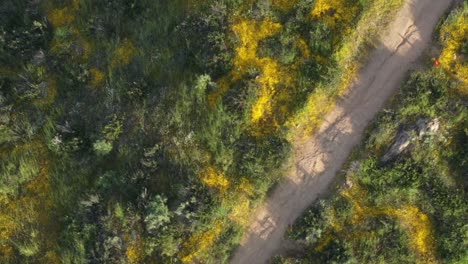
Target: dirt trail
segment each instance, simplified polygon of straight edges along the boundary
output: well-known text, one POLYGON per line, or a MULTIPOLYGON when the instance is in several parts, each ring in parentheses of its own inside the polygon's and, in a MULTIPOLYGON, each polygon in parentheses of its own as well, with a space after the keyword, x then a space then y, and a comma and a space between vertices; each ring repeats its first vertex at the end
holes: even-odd
POLYGON ((325 122, 313 137, 303 142, 296 142, 294 167, 284 180, 273 192, 262 207, 255 212, 255 217, 250 227, 233 257, 231 263, 236 264, 258 264, 265 263, 280 249, 286 230, 317 197, 328 188, 338 172, 342 167, 353 148, 360 142, 364 129, 389 98, 398 88, 406 73, 422 53, 429 43, 436 24, 452 1, 448 0, 407 0, 404 6, 390 25, 387 34, 381 38, 381 45, 372 53, 368 62, 361 72, 346 96, 337 103, 337 107, 325 117, 325 122))

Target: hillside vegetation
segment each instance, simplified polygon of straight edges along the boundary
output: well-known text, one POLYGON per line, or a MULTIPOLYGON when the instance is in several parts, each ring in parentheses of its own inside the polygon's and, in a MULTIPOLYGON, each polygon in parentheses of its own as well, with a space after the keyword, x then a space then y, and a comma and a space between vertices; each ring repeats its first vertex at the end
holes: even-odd
POLYGON ((424 68, 411 73, 389 107, 382 112, 368 130, 363 144, 351 157, 341 186, 330 197, 321 200, 309 210, 290 230, 289 237, 306 246, 306 251, 300 256, 278 256, 275 263, 467 263, 468 225, 467 185, 468 161, 468 113, 466 88, 468 84, 466 79, 468 31, 467 23, 468 7, 466 0, 463 6, 451 12, 440 24, 436 45, 439 50, 438 64, 428 59, 423 60, 424 68))
MULTIPOLYGON (((1 0, 0 9, 0 263, 225 263, 249 221, 250 212, 279 178, 289 156, 291 138, 298 134, 309 135, 320 123, 324 113, 330 110, 336 97, 343 94, 379 33, 403 1, 363 0, 300 0, 244 1, 144 0, 138 1, 112 0, 45 0, 41 1, 1 0)), ((463 83, 463 65, 461 61, 454 75, 463 83)), ((454 45, 448 50, 447 57, 461 47, 454 45)), ((463 35, 452 35, 457 42, 463 35)))

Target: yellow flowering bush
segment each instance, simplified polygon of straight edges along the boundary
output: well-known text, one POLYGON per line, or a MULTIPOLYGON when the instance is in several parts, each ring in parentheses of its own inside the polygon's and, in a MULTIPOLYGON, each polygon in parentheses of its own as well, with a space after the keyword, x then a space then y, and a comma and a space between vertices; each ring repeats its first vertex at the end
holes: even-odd
MULTIPOLYGON (((218 89, 208 95, 208 99, 209 105, 213 107, 219 100, 229 89, 233 82, 239 80, 247 73, 249 69, 258 69, 260 72, 256 79, 259 86, 256 99, 251 105, 248 126, 252 134, 256 136, 261 136, 275 130, 284 123, 287 116, 291 110, 289 106, 291 102, 295 90, 294 83, 294 75, 303 61, 308 58, 313 57, 306 42, 298 36, 294 38, 296 47, 302 55, 296 59, 292 65, 283 65, 276 59, 269 57, 262 57, 257 54, 259 47, 261 41, 267 38, 278 34, 282 28, 281 24, 267 20, 269 19, 259 21, 247 19, 239 19, 237 23, 232 26, 232 29, 241 41, 235 50, 236 54, 233 60, 234 68, 228 74, 217 81, 218 89)), ((282 9, 292 7, 296 1, 274 1, 272 4, 282 9)), ((323 59, 316 55, 319 62, 323 59)))
MULTIPOLYGON (((241 226, 246 227, 248 224, 250 219, 249 217, 251 214, 251 197, 254 193, 253 186, 250 181, 242 177, 235 193, 234 198, 230 200, 235 202, 228 207, 232 207, 229 217, 233 222, 241 226)), ((227 203, 227 201, 224 202, 227 203)))
POLYGON ((406 229, 409 234, 411 248, 416 251, 421 259, 426 263, 433 263, 435 260, 434 252, 435 248, 434 244, 434 240, 431 223, 429 217, 418 208, 412 205, 407 205, 397 209, 393 208, 386 208, 382 209, 382 213, 386 215, 395 217, 399 222, 402 227, 406 229))
MULTIPOLYGON (((239 47, 236 50, 236 56, 234 60, 236 74, 243 75, 247 69, 246 68, 252 65, 257 66, 259 65, 261 59, 257 57, 257 51, 260 41, 277 33, 282 28, 281 24, 268 20, 258 21, 245 19, 232 26, 233 31, 237 34, 241 42, 239 47)), ((235 76, 240 77, 242 76, 235 76)))
POLYGON ((90 71, 91 77, 90 83, 92 87, 98 87, 104 82, 105 78, 105 74, 100 70, 96 68, 92 68, 90 71))
POLYGON ((201 171, 200 176, 201 181, 207 185, 209 187, 214 188, 220 191, 220 193, 224 194, 228 189, 230 185, 230 183, 228 179, 223 174, 213 167, 210 166, 201 171))
POLYGON ((48 19, 54 28, 65 26, 71 24, 75 19, 74 11, 72 8, 66 7, 65 8, 59 9, 53 9, 48 15, 48 19))
POLYGON ((229 212, 226 219, 218 218, 212 224, 212 228, 194 234, 183 243, 179 256, 184 263, 203 262, 203 255, 208 249, 212 248, 219 236, 226 227, 229 219, 237 225, 247 226, 250 213, 250 201, 249 196, 253 195, 253 186, 247 179, 241 178, 240 183, 236 186, 231 186, 233 185, 225 175, 213 166, 208 166, 199 173, 200 180, 209 187, 217 189, 221 200, 222 207, 226 208, 229 212))
POLYGON ((71 24, 75 21, 76 17, 76 13, 80 8, 81 0, 67 0, 63 1, 67 5, 62 8, 56 8, 52 1, 44 1, 42 4, 43 8, 45 9, 47 14, 47 18, 51 25, 56 28, 59 27, 67 26, 71 24))
POLYGON ((244 193, 244 194, 252 196, 254 193, 253 186, 249 180, 245 178, 241 178, 241 181, 238 187, 238 192, 244 193))
POLYGON ((379 207, 366 206, 363 202, 367 195, 365 190, 355 183, 353 187, 345 190, 341 193, 353 206, 352 224, 357 225, 367 218, 382 216, 389 216, 395 218, 404 229, 408 232, 410 239, 410 246, 418 255, 421 261, 425 263, 433 263, 436 259, 434 254, 435 248, 432 228, 430 218, 414 205, 404 205, 396 208, 391 206, 379 207))
POLYGON ((127 247, 126 252, 126 256, 130 264, 135 264, 142 263, 143 259, 143 255, 144 251, 143 252, 144 246, 144 242, 142 238, 138 235, 135 239, 130 240, 129 246, 127 247))
POLYGON ((238 55, 235 60, 235 65, 238 65, 241 70, 232 74, 236 78, 240 78, 248 67, 256 67, 260 69, 260 74, 256 80, 260 87, 257 98, 251 108, 250 120, 254 135, 260 136, 278 127, 282 123, 278 118, 287 115, 289 110, 283 102, 287 103, 291 101, 291 95, 293 91, 293 75, 304 58, 310 57, 310 52, 304 40, 298 39, 296 44, 302 54, 302 58, 298 59, 292 66, 283 66, 276 60, 272 58, 266 57, 261 58, 256 55, 260 40, 275 34, 281 29, 281 25, 268 21, 264 21, 260 23, 262 30, 259 35, 257 28, 259 22, 244 22, 234 27, 234 31, 239 35, 243 45, 237 49, 238 55), (251 23, 257 23, 257 26, 249 26, 251 23))
POLYGON ((208 249, 212 247, 224 229, 224 224, 220 221, 215 221, 213 224, 213 228, 207 230, 202 232, 196 233, 192 236, 184 243, 183 248, 179 255, 183 263, 191 263, 197 260, 201 255, 203 253, 208 249))
POLYGON ((127 39, 126 39, 118 46, 114 52, 112 59, 110 63, 110 67, 113 68, 128 65, 136 54, 137 51, 132 42, 131 42, 127 39))
POLYGON ((222 207, 228 211, 227 218, 221 217, 212 223, 212 228, 204 231, 195 233, 184 242, 181 250, 179 256, 184 263, 203 262, 203 255, 208 249, 212 248, 217 239, 228 224, 229 220, 238 225, 244 227, 248 225, 251 211, 251 201, 250 197, 254 193, 253 187, 249 180, 242 178, 237 186, 232 186, 231 182, 220 172, 212 166, 207 166, 199 175, 200 179, 208 186, 219 190, 222 207))
POLYGON ((10 156, 14 156, 26 158, 38 157, 37 164, 38 170, 37 175, 28 182, 24 184, 22 193, 17 197, 12 197, 5 195, 0 195, 0 262, 8 263, 8 259, 11 255, 13 249, 18 250, 20 246, 25 243, 24 239, 27 238, 31 240, 31 244, 36 243, 33 247, 29 248, 27 253, 35 254, 39 250, 47 251, 47 249, 54 248, 58 238, 54 223, 51 217, 50 211, 54 209, 51 193, 51 184, 50 175, 51 165, 49 160, 47 146, 38 140, 34 140, 26 144, 17 146, 9 152, 10 156))
POLYGON ((250 126, 254 135, 260 136, 276 128, 282 123, 279 119, 288 114, 289 109, 286 105, 291 101, 291 97, 293 90, 293 74, 297 69, 299 65, 305 58, 309 58, 311 55, 306 43, 303 39, 298 38, 296 45, 303 55, 292 66, 283 66, 275 59, 268 57, 260 57, 257 55, 259 47, 260 41, 277 34, 283 28, 280 24, 268 20, 258 21, 245 19, 241 19, 238 23, 232 26, 232 29, 239 38, 240 43, 236 50, 236 55, 234 59, 234 69, 226 76, 218 80, 218 89, 212 93, 208 95, 208 101, 211 106, 215 104, 223 94, 227 92, 233 82, 242 78, 250 68, 255 68, 260 70, 260 74, 255 81, 259 84, 257 98, 253 103, 251 107, 250 120, 250 126))
POLYGON ((54 36, 51 47, 51 52, 58 53, 66 49, 70 49, 73 43, 78 43, 80 48, 81 49, 71 49, 73 56, 82 61, 86 61, 89 57, 91 52, 92 46, 88 40, 83 34, 77 27, 75 22, 76 14, 80 7, 80 0, 73 0, 73 2, 68 6, 61 9, 54 9, 50 3, 45 4, 46 8, 50 10, 47 14, 47 17, 53 27, 57 28, 66 27, 61 29, 63 32, 67 32, 69 34, 68 38, 54 36))
POLYGON ((465 4, 465 8, 457 12, 452 19, 441 28, 441 33, 440 38, 443 45, 443 50, 439 59, 441 67, 448 72, 453 74, 461 83, 458 89, 464 94, 468 95, 468 63, 467 58, 462 56, 460 53, 462 46, 468 42, 468 8, 465 4))
POLYGON ((259 21, 243 19, 238 23, 232 26, 232 28, 239 38, 241 44, 236 49, 236 55, 234 59, 234 68, 230 74, 226 77, 221 79, 218 83, 219 89, 213 93, 209 95, 208 100, 213 106, 218 100, 229 88, 232 82, 241 79, 247 72, 248 68, 260 68, 261 74, 257 81, 261 85, 257 101, 253 104, 251 112, 251 122, 256 123, 266 116, 271 115, 273 102, 273 97, 276 93, 275 88, 281 82, 287 83, 290 82, 285 72, 280 66, 278 62, 270 58, 261 58, 257 56, 257 51, 259 46, 259 42, 264 39, 278 33, 281 28, 280 24, 267 20, 259 21))
MULTIPOLYGON (((9 241, 15 232, 18 228, 18 222, 8 214, 2 210, 0 210, 0 255, 1 255, 0 259, 7 262, 11 257, 14 251, 14 250, 11 244, 6 241, 9 241)), ((2 195, 0 198, 0 208, 9 208, 10 201, 6 195, 2 195)))
POLYGON ((92 50, 92 45, 90 41, 77 29, 72 26, 65 31, 69 34, 65 37, 60 37, 54 36, 50 49, 52 53, 59 54, 65 50, 69 52, 72 57, 78 61, 82 62, 86 62, 89 58, 91 54, 92 50), (77 43, 77 48, 70 48, 77 43))
POLYGON ((352 22, 357 14, 359 14, 359 8, 358 1, 346 0, 317 0, 314 7, 311 12, 312 17, 316 18, 320 20, 333 27, 340 25, 347 25, 352 22))
POLYGON ((230 213, 229 217, 232 221, 241 226, 246 227, 249 223, 250 209, 250 205, 251 205, 249 197, 245 195, 239 195, 236 200, 235 204, 232 209, 230 213))

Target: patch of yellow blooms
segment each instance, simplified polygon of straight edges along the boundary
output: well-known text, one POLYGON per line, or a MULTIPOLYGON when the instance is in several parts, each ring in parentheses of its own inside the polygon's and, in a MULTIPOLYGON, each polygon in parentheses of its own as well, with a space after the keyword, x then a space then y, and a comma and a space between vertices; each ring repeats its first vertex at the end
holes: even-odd
POLYGON ((106 78, 104 73, 100 70, 96 68, 92 68, 90 71, 91 76, 91 80, 90 83, 92 87, 98 87, 104 82, 105 78, 106 78))
POLYGON ((277 85, 281 82, 286 85, 291 83, 291 79, 284 69, 282 69, 278 61, 269 58, 261 58, 257 56, 257 51, 259 46, 259 42, 264 39, 278 33, 281 28, 280 24, 267 20, 261 21, 249 20, 245 19, 237 24, 233 25, 232 29, 238 36, 241 43, 236 49, 236 55, 234 59, 234 68, 230 74, 224 78, 220 80, 219 84, 220 88, 214 93, 210 95, 208 99, 211 105, 214 105, 221 96, 228 90, 231 83, 240 79, 245 75, 250 68, 260 68, 261 74, 257 78, 257 82, 260 86, 257 99, 253 104, 251 111, 251 123, 256 124, 266 117, 271 117, 273 110, 273 98, 276 93, 277 85))
MULTIPOLYGON (((48 10, 47 14, 47 18, 50 23, 55 29, 59 28, 66 27, 67 29, 76 40, 81 50, 80 51, 76 50, 74 55, 78 59, 82 61, 86 61, 89 57, 92 49, 91 44, 88 40, 77 27, 74 23, 76 19, 76 14, 80 8, 80 0, 73 0, 71 4, 63 8, 54 8, 51 3, 45 3, 45 9, 48 10)), ((51 51, 57 53, 64 49, 64 48, 70 44, 59 41, 55 36, 51 46, 51 51)))
POLYGON ((56 28, 68 25, 72 23, 75 19, 74 11, 73 8, 67 7, 60 9, 54 9, 49 13, 47 17, 52 26, 56 28))
POLYGON ((143 253, 142 249, 144 248, 144 243, 142 238, 139 234, 136 238, 131 240, 126 250, 126 256, 130 264, 137 264, 142 263, 143 259, 143 253))
POLYGON ((47 146, 38 140, 34 140, 23 145, 18 145, 9 151, 9 156, 15 156, 28 158, 35 157, 41 157, 37 161, 38 173, 33 179, 23 185, 23 193, 18 197, 10 197, 6 195, 0 195, 0 262, 5 263, 10 263, 15 247, 22 242, 35 231, 39 237, 31 238, 34 243, 38 243, 38 251, 47 252, 44 256, 37 256, 37 259, 45 263, 55 263, 58 258, 56 253, 47 249, 55 248, 58 239, 56 227, 50 213, 54 209, 51 193, 50 175, 51 165, 48 158, 47 151, 47 146), (23 241, 15 241, 19 238, 23 241))
POLYGON ((219 89, 208 96, 208 100, 211 106, 215 105, 221 96, 228 91, 232 82, 239 80, 242 76, 246 74, 249 67, 258 67, 262 64, 261 59, 257 57, 257 52, 260 41, 277 33, 281 28, 280 24, 267 20, 263 21, 259 21, 243 19, 238 23, 232 26, 232 30, 239 36, 240 42, 240 46, 236 48, 236 55, 234 59, 234 68, 228 75, 219 81, 219 89))
MULTIPOLYGON (((232 186, 232 183, 219 171, 213 167, 209 166, 200 172, 200 179, 209 187, 217 190, 220 196, 222 207, 229 209, 228 219, 238 225, 244 227, 248 224, 251 208, 250 196, 252 196, 254 192, 252 184, 247 179, 243 178, 241 179, 239 184, 228 193, 228 188, 232 186)), ((196 233, 189 238, 184 244, 179 256, 184 263, 190 263, 199 261, 203 258, 203 254, 216 243, 216 241, 226 227, 227 225, 226 219, 221 218, 216 219, 212 224, 212 228, 196 233)))
POLYGON ((442 27, 440 39, 444 47, 439 59, 441 67, 446 71, 454 75, 461 83, 458 88, 463 94, 468 95, 468 58, 463 58, 459 53, 462 46, 468 42, 468 8, 465 4, 465 7, 457 12, 454 19, 442 27))
POLYGON ((251 205, 249 196, 241 194, 237 196, 234 204, 232 207, 231 211, 229 215, 230 220, 243 227, 247 227, 249 223, 249 218, 251 205))
POLYGON ((239 184, 238 188, 238 192, 245 193, 246 195, 250 195, 250 196, 254 195, 254 193, 253 186, 249 180, 245 178, 241 178, 240 184, 239 184))
MULTIPOLYGON (((0 210, 0 242, 0 256, 1 254, 0 260, 8 262, 13 255, 14 249, 11 244, 7 242, 12 236, 18 228, 18 224, 15 219, 10 216, 9 214, 2 212, 4 210, 0 210)), ((0 197, 0 204, 2 208, 8 208, 10 203, 9 199, 6 195, 2 194, 0 197)))
POLYGON ((208 95, 208 101, 211 106, 215 105, 219 99, 228 91, 231 84, 236 81, 241 79, 250 69, 255 68, 260 70, 260 75, 255 79, 259 86, 258 95, 251 108, 250 119, 250 126, 254 135, 260 136, 279 127, 282 122, 277 118, 280 116, 286 116, 289 110, 284 102, 289 102, 293 91, 293 74, 297 69, 301 60, 310 57, 310 52, 305 41, 299 38, 296 44, 302 54, 302 59, 298 61, 291 66, 285 66, 275 59, 268 57, 259 57, 257 54, 260 41, 277 34, 282 28, 281 24, 267 20, 260 21, 245 19, 239 19, 241 21, 231 27, 239 38, 240 44, 236 49, 236 55, 234 59, 234 68, 229 74, 218 81, 218 90, 208 95))
POLYGON ((47 18, 51 25, 56 28, 70 25, 75 19, 75 14, 80 8, 81 0, 66 0, 62 2, 66 5, 62 8, 55 8, 54 4, 50 1, 46 1, 42 3, 43 7, 47 12, 47 18))
POLYGON ((349 25, 354 19, 359 10, 359 6, 356 2, 358 1, 346 0, 317 0, 313 9, 311 12, 311 16, 315 18, 319 19, 330 26, 335 27, 339 25, 349 25))
POLYGON ((211 166, 209 166, 202 171, 199 176, 202 182, 206 184, 209 187, 217 189, 222 195, 224 195, 228 189, 230 185, 230 184, 229 180, 225 177, 223 173, 219 172, 218 170, 211 166))
POLYGON ((220 221, 216 221, 211 229, 195 234, 187 240, 184 244, 183 249, 180 255, 183 263, 191 263, 198 258, 197 257, 203 253, 208 249, 212 247, 224 229, 224 224, 220 221))
POLYGON ((353 187, 346 189, 340 193, 353 205, 353 214, 350 222, 354 225, 359 225, 364 219, 381 216, 387 216, 392 217, 398 221, 401 227, 402 227, 408 232, 410 239, 410 246, 418 255, 421 263, 433 263, 437 260, 434 253, 435 249, 435 245, 431 223, 429 217, 414 205, 404 205, 397 208, 389 206, 379 207, 373 207, 365 205, 363 202, 367 194, 363 188, 354 183, 353 187))
POLYGON ((118 46, 114 52, 113 57, 110 64, 111 69, 121 66, 123 66, 128 65, 136 54, 136 49, 133 44, 133 43, 126 39, 118 46))
MULTIPOLYGON (((236 33, 240 40, 240 45, 236 49, 236 55, 234 59, 234 68, 229 74, 218 81, 219 89, 208 96, 209 105, 214 105, 224 93, 226 93, 232 83, 246 74, 249 68, 260 68, 260 74, 256 80, 259 85, 258 95, 251 108, 250 123, 254 135, 260 136, 279 127, 284 121, 280 120, 289 114, 289 108, 283 103, 290 101, 294 83, 292 72, 297 71, 298 62, 288 67, 282 65, 276 60, 272 58, 261 58, 257 56, 259 42, 278 33, 282 29, 282 25, 268 20, 260 21, 240 19, 238 23, 232 26, 232 30, 236 33)), ((319 89, 311 95, 303 111, 288 121, 288 126, 295 127, 302 123, 307 123, 308 130, 313 130, 321 123, 323 116, 333 108, 336 95, 343 95, 351 83, 359 68, 353 57, 359 47, 358 45, 345 45, 337 52, 337 61, 343 66, 342 81, 336 85, 335 89, 319 89)), ((350 25, 359 13, 360 5, 354 1, 346 0, 318 0, 310 13, 313 18, 320 20, 344 34, 352 34, 350 25)), ((278 0, 272 2, 273 6, 286 11, 294 5, 296 1, 288 1, 278 0)), ((302 53, 303 59, 312 56, 304 40, 298 38, 297 45, 302 53)), ((353 41, 360 37, 360 44, 364 41, 364 34, 353 36, 353 41)), ((368 31, 369 23, 361 23, 360 27, 368 31)), ((325 63, 327 59, 316 56, 315 60, 325 63)), ((381 0, 377 0, 374 9, 382 5, 381 0)))
POLYGON ((249 222, 251 210, 251 198, 254 194, 253 184, 246 178, 241 178, 240 182, 236 190, 233 191, 232 198, 227 197, 223 199, 223 203, 229 208, 231 208, 231 211, 229 215, 230 220, 239 225, 243 227, 247 226, 249 222))
POLYGON ((410 246, 417 252, 424 263, 433 263, 436 259, 434 255, 435 245, 432 229, 431 222, 428 216, 415 206, 411 205, 406 205, 398 209, 392 208, 383 208, 382 213, 389 216, 395 217, 399 222, 402 227, 406 229, 410 237, 410 246))

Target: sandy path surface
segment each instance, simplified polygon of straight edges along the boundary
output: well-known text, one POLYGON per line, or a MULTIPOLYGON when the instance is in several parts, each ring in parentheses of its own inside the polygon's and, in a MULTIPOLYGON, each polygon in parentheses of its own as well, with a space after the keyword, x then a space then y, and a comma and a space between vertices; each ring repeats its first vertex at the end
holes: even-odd
POLYGON ((404 6, 390 25, 387 33, 381 39, 381 45, 372 53, 368 62, 362 70, 350 90, 347 96, 339 101, 336 108, 325 117, 325 122, 314 136, 306 141, 295 144, 295 166, 256 212, 251 225, 233 256, 231 263, 236 264, 257 264, 266 263, 280 249, 286 230, 320 194, 326 191, 345 162, 349 154, 360 141, 364 130, 373 117, 383 108, 385 103, 399 87, 402 80, 407 72, 429 44, 435 26, 445 11, 451 5, 451 0, 407 0, 404 6))

